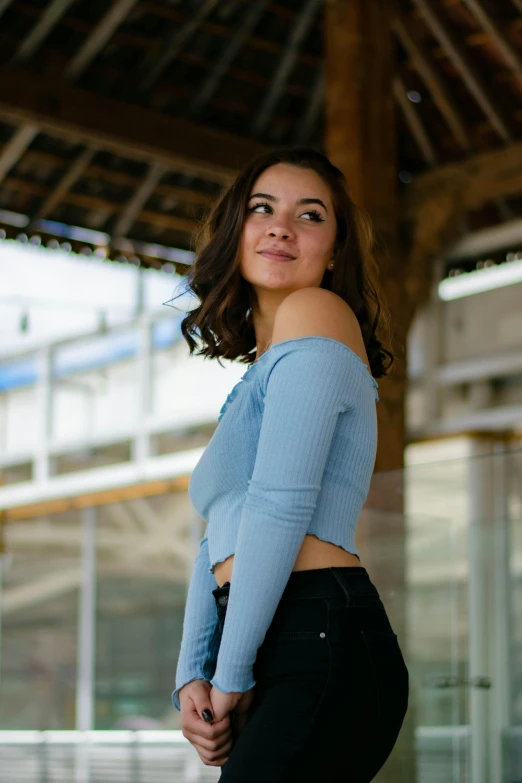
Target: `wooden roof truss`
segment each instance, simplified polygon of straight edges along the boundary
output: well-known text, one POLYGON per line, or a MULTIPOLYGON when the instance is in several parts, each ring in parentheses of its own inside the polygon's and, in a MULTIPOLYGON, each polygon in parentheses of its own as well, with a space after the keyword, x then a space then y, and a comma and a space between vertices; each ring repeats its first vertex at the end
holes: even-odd
MULTIPOLYGON (((322 25, 322 0, 248 3, 244 0, 203 0, 196 8, 185 0, 176 5, 142 0, 117 0, 93 22, 79 16, 72 0, 50 0, 44 8, 0 0, 5 58, 0 71, 0 209, 28 214, 27 233, 41 230, 41 220, 80 221, 111 236, 110 255, 115 258, 123 241, 190 248, 196 225, 208 203, 232 177, 240 164, 270 146, 295 142, 321 146, 324 75, 320 45, 322 25), (57 49, 55 40, 67 30, 84 40, 71 56, 57 49), (125 46, 137 52, 131 68, 122 68, 118 54, 125 46), (15 44, 14 26, 25 27, 15 44), (138 27, 133 19, 146 19, 148 24, 138 27)), ((482 172, 485 179, 468 199, 470 210, 494 209, 501 221, 521 213, 522 180, 516 171, 493 184, 489 181, 519 156, 522 86, 522 0, 505 0, 494 10, 487 0, 402 0, 392 29, 404 55, 393 80, 393 94, 403 121, 399 167, 413 168, 414 183, 402 192, 405 219, 418 219, 422 203, 436 197, 431 188, 452 187, 482 172), (424 100, 417 104, 409 97, 417 84, 424 100)), ((2 222, 10 235, 20 230, 2 222)))

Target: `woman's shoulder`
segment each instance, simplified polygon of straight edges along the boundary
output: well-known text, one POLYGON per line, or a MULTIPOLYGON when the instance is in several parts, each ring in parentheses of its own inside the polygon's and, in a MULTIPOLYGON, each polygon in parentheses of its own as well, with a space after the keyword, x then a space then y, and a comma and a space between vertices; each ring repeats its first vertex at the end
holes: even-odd
POLYGON ((368 368, 368 361, 362 333, 357 319, 352 309, 340 296, 329 290, 315 287, 298 289, 288 295, 278 308, 274 323, 271 346, 307 337, 323 337, 344 345, 356 354, 368 368))

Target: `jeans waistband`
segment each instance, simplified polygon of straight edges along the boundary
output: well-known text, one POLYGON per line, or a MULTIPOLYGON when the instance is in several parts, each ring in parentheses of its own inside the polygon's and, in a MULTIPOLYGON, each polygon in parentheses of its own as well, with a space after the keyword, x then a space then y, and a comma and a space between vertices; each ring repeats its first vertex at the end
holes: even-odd
MULTIPOLYGON (((379 597, 378 590, 371 581, 368 573, 364 567, 340 567, 339 566, 292 572, 281 598, 281 603, 298 599, 345 596, 346 605, 350 605, 357 596, 368 595, 379 597)), ((228 582, 212 591, 218 608, 223 608, 228 602, 230 583, 228 582)))

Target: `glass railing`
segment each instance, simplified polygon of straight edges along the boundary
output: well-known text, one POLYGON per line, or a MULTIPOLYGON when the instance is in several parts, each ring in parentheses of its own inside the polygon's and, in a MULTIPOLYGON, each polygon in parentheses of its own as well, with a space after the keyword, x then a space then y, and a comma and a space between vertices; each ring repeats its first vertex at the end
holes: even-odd
MULTIPOLYGON (((5 531, 9 566, 4 568, 0 657, 0 769, 17 768, 4 779, 28 782, 72 780, 83 764, 83 781, 153 783, 218 779, 219 770, 204 766, 180 732, 180 716, 170 701, 181 637, 186 590, 204 524, 196 518, 185 490, 73 510, 42 517, 9 522, 5 531), (93 732, 75 731, 90 726, 93 732)), ((409 666, 411 687, 409 711, 394 752, 376 780, 391 783, 512 783, 522 777, 522 451, 519 442, 481 438, 462 438, 454 456, 426 445, 408 447, 408 466, 402 471, 375 474, 357 531, 360 556, 380 592, 409 666)))

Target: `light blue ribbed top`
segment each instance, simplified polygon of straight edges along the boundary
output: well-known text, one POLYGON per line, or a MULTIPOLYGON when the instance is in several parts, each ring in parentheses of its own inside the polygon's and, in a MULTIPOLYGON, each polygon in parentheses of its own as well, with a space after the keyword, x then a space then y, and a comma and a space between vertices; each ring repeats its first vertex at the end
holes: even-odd
POLYGON ((378 385, 361 358, 345 344, 329 337, 305 336, 273 344, 233 387, 220 411, 217 428, 191 475, 188 492, 194 508, 208 524, 197 555, 187 595, 182 638, 172 702, 179 711, 179 688, 194 679, 204 679, 223 692, 244 692, 256 685, 253 675, 254 662, 289 578, 305 535, 312 534, 357 555, 354 532, 369 488, 376 458, 378 385), (213 591, 217 586, 212 566, 235 554, 224 629, 221 636, 213 591))

